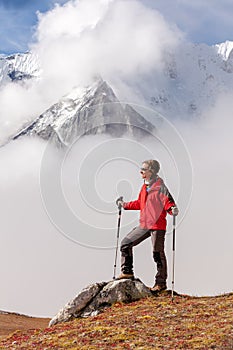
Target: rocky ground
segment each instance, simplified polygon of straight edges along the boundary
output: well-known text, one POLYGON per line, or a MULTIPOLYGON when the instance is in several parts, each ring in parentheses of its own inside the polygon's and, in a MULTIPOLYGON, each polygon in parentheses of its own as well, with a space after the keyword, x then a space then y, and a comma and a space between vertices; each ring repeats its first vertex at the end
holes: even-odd
POLYGON ((150 296, 128 304, 116 303, 97 316, 86 318, 78 318, 68 322, 60 323, 51 327, 44 328, 44 319, 41 324, 36 324, 32 318, 31 328, 28 323, 24 330, 17 331, 9 335, 0 341, 0 349, 51 349, 55 350, 66 349, 84 349, 88 350, 95 349, 170 349, 217 349, 228 350, 233 349, 233 314, 232 310, 233 300, 233 293, 215 297, 195 297, 176 295, 172 302, 170 293, 166 291, 156 296, 150 296))

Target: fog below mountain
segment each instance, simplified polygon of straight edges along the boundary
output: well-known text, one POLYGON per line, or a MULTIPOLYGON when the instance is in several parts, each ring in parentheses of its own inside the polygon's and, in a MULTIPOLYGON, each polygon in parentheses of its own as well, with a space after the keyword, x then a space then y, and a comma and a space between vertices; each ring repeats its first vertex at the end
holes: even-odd
MULTIPOLYGON (((117 211, 114 200, 120 195, 124 195, 125 200, 135 199, 142 183, 139 172, 140 163, 145 159, 152 158, 158 159, 162 166, 160 174, 176 199, 180 210, 177 227, 175 290, 193 295, 214 295, 232 290, 231 268, 232 264, 232 237, 230 225, 231 197, 230 192, 233 167, 229 154, 232 144, 231 134, 232 126, 231 112, 232 95, 220 97, 215 107, 207 113, 198 121, 178 122, 174 127, 164 120, 157 135, 142 141, 137 141, 129 138, 115 139, 103 136, 91 136, 80 139, 66 152, 48 148, 47 144, 38 139, 22 138, 9 144, 1 149, 1 246, 3 247, 1 255, 1 309, 21 312, 33 315, 51 316, 67 301, 89 283, 112 279, 116 237, 117 211)), ((149 240, 135 247, 135 274, 145 283, 149 285, 153 284, 154 270, 150 241, 149 240)), ((138 212, 123 212, 122 217, 121 238, 133 227, 137 224, 138 212)), ((171 287, 171 217, 166 240, 166 249, 169 265, 169 277, 168 286, 171 287)))

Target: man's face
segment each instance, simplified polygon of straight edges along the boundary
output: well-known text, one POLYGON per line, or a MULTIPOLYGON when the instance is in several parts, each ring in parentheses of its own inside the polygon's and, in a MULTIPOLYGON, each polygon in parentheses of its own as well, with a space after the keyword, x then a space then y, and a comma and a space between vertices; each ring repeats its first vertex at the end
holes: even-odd
POLYGON ((144 180, 149 181, 151 177, 151 173, 152 174, 150 170, 149 169, 148 164, 144 163, 143 162, 142 167, 140 171, 141 175, 144 180))

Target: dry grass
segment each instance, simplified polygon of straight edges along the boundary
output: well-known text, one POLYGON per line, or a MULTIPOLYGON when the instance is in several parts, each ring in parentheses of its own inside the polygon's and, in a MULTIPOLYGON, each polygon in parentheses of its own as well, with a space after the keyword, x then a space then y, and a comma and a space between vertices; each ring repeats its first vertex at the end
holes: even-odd
POLYGON ((118 303, 97 316, 84 319, 77 319, 48 328, 15 332, 0 342, 0 349, 40 349, 46 350, 51 349, 55 350, 66 349, 83 349, 87 350, 96 349, 166 349, 172 350, 181 349, 222 349, 226 350, 233 349, 233 293, 216 297, 203 297, 199 298, 186 296, 175 296, 173 303, 168 292, 164 292, 159 296, 147 298, 127 305, 118 303))
POLYGON ((15 313, 9 313, 0 311, 0 340, 16 330, 20 330, 24 331, 28 329, 37 328, 46 328, 48 324, 50 319, 49 318, 45 318, 31 317, 15 313))

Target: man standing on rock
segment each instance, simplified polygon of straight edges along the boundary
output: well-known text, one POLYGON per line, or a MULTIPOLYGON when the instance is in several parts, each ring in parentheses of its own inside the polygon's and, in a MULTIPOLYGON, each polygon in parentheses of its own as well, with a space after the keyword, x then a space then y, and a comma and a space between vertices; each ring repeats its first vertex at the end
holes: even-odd
POLYGON ((179 211, 172 197, 163 181, 158 175, 161 166, 157 160, 147 160, 143 162, 140 172, 144 182, 137 200, 128 202, 122 201, 122 197, 118 198, 116 202, 118 207, 122 206, 126 210, 140 210, 140 224, 131 231, 127 235, 121 242, 121 273, 118 279, 134 279, 133 266, 133 247, 137 245, 149 237, 151 237, 153 252, 153 257, 157 267, 157 273, 155 277, 155 282, 154 287, 150 288, 152 292, 158 292, 166 289, 167 271, 167 262, 164 247, 166 228, 166 216, 168 212, 171 215, 178 215, 179 211))

